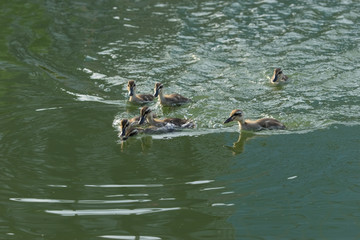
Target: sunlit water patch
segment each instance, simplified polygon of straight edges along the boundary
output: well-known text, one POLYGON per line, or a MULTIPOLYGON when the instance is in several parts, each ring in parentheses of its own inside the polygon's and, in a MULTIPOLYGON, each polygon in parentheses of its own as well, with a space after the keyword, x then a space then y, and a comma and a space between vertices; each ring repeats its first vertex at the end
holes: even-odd
MULTIPOLYGON (((194 188, 197 195, 204 191, 214 191, 214 194, 219 196, 223 194, 220 190, 225 190, 226 186, 215 186, 222 183, 218 183, 214 180, 197 180, 181 183, 151 184, 113 184, 91 185, 86 185, 83 187, 97 189, 107 192, 110 189, 113 193, 121 191, 125 193, 119 194, 111 194, 103 197, 104 199, 79 199, 75 200, 67 199, 53 199, 31 198, 10 198, 11 201, 27 204, 37 204, 39 209, 44 208, 45 213, 58 215, 66 217, 85 216, 132 215, 157 214, 170 211, 177 211, 187 209, 188 207, 178 203, 179 199, 176 197, 159 195, 162 189, 175 187, 189 190, 194 188), (64 209, 56 209, 56 206, 67 206, 72 206, 72 209, 62 208, 64 209), (197 185, 205 186, 210 184, 214 187, 204 187, 198 188, 197 185), (106 208, 107 205, 116 206, 116 208, 106 208), (158 206, 156 207, 143 207, 145 206, 158 206), (55 206, 48 209, 47 206, 55 206), (185 187, 190 184, 192 187, 185 187), (105 199, 111 197, 111 200, 105 199), (125 208, 130 206, 132 208, 125 208), (161 207, 162 205, 167 207, 161 207)), ((212 207, 225 206, 233 206, 233 204, 221 203, 213 203, 212 207)), ((227 192, 228 195, 234 192, 227 192)))
POLYGON ((116 235, 104 235, 99 237, 102 237, 100 238, 111 239, 128 240, 138 240, 136 239, 143 240, 159 240, 162 238, 150 236, 132 236, 116 235))
POLYGON ((89 210, 46 210, 47 213, 57 214, 63 216, 87 216, 100 215, 104 216, 109 215, 140 215, 153 213, 157 213, 169 211, 179 210, 181 208, 146 208, 144 209, 105 209, 97 210, 93 209, 89 210))

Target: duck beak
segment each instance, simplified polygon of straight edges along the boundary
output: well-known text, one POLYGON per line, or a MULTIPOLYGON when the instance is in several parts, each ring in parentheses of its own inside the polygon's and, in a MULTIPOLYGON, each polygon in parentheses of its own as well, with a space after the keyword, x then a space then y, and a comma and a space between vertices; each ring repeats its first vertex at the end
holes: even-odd
POLYGON ((134 94, 134 92, 132 86, 129 90, 129 96, 133 96, 134 94))
POLYGON ((140 125, 144 123, 145 121, 145 116, 141 116, 141 117, 138 123, 140 125))
POLYGON ((157 97, 159 93, 159 88, 156 88, 154 95, 154 97, 157 97))
POLYGON ((230 117, 224 121, 224 124, 228 123, 232 121, 233 121, 233 116, 230 117))

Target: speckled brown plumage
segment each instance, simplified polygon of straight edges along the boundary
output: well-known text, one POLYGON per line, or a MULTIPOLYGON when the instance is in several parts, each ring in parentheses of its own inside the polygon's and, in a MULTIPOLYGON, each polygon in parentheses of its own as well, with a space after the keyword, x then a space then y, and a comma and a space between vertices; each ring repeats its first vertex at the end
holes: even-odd
POLYGON ((154 117, 154 113, 152 111, 149 107, 145 106, 140 111, 140 118, 139 124, 142 124, 145 120, 146 119, 147 121, 151 126, 162 127, 168 124, 172 124, 176 127, 182 127, 191 128, 195 127, 195 124, 187 119, 173 118, 158 119, 154 117))
POLYGON ((145 103, 153 101, 155 97, 153 95, 149 94, 136 94, 136 85, 134 80, 130 80, 129 82, 128 80, 127 90, 128 88, 129 96, 130 96, 129 99, 130 102, 141 103, 145 103))
POLYGON ((256 120, 245 120, 243 114, 242 110, 236 109, 230 113, 230 114, 229 118, 225 120, 224 124, 233 121, 238 121, 240 130, 252 130, 257 131, 267 129, 271 130, 274 129, 285 129, 285 125, 283 124, 279 121, 275 119, 271 118, 264 118, 256 120))
POLYGON ((154 92, 154 96, 157 97, 158 97, 160 104, 166 106, 171 106, 178 105, 190 102, 191 100, 181 95, 176 93, 165 95, 163 92, 163 85, 160 83, 156 83, 155 85, 154 92))

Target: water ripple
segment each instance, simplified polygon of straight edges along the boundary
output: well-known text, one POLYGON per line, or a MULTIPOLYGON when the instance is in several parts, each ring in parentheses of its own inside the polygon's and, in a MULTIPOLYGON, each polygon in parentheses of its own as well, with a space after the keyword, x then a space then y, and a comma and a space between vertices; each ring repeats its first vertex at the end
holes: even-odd
POLYGON ((156 213, 163 212, 180 210, 182 208, 178 207, 174 207, 172 208, 149 208, 127 209, 104 209, 98 210, 94 209, 84 210, 45 210, 45 212, 58 215, 65 216, 95 216, 102 215, 100 216, 113 215, 140 215, 156 213))
POLYGON ((150 236, 132 236, 116 235, 103 235, 98 237, 109 239, 113 239, 126 240, 159 240, 162 238, 150 236))
POLYGON ((159 187, 163 187, 163 185, 161 184, 133 184, 129 185, 111 184, 108 184, 104 185, 85 185, 85 187, 103 188, 148 188, 159 187))

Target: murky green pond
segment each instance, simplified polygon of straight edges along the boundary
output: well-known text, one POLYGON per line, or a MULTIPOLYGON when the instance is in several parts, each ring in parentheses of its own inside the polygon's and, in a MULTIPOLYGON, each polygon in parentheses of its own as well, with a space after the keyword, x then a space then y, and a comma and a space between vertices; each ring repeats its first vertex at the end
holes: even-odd
POLYGON ((119 239, 123 240, 192 239, 360 239, 360 32, 360 2, 355 0, 327 1, 300 1, 274 0, 252 1, 221 1, 107 0, 97 1, 13 0, 0 3, 0 239, 119 239), (189 104, 174 108, 162 107, 155 101, 149 105, 159 117, 173 117, 190 118, 196 122, 198 128, 157 135, 142 135, 120 142, 116 123, 121 119, 138 115, 141 106, 128 103, 126 84, 129 79, 136 80, 138 93, 152 93, 154 84, 159 81, 163 83, 165 93, 177 92, 194 100, 189 104), (274 117, 288 126, 284 131, 239 132, 236 124, 222 125, 232 109, 242 109, 248 118, 274 117), (275 67, 281 67, 291 82, 283 86, 272 86, 269 80, 275 67))

